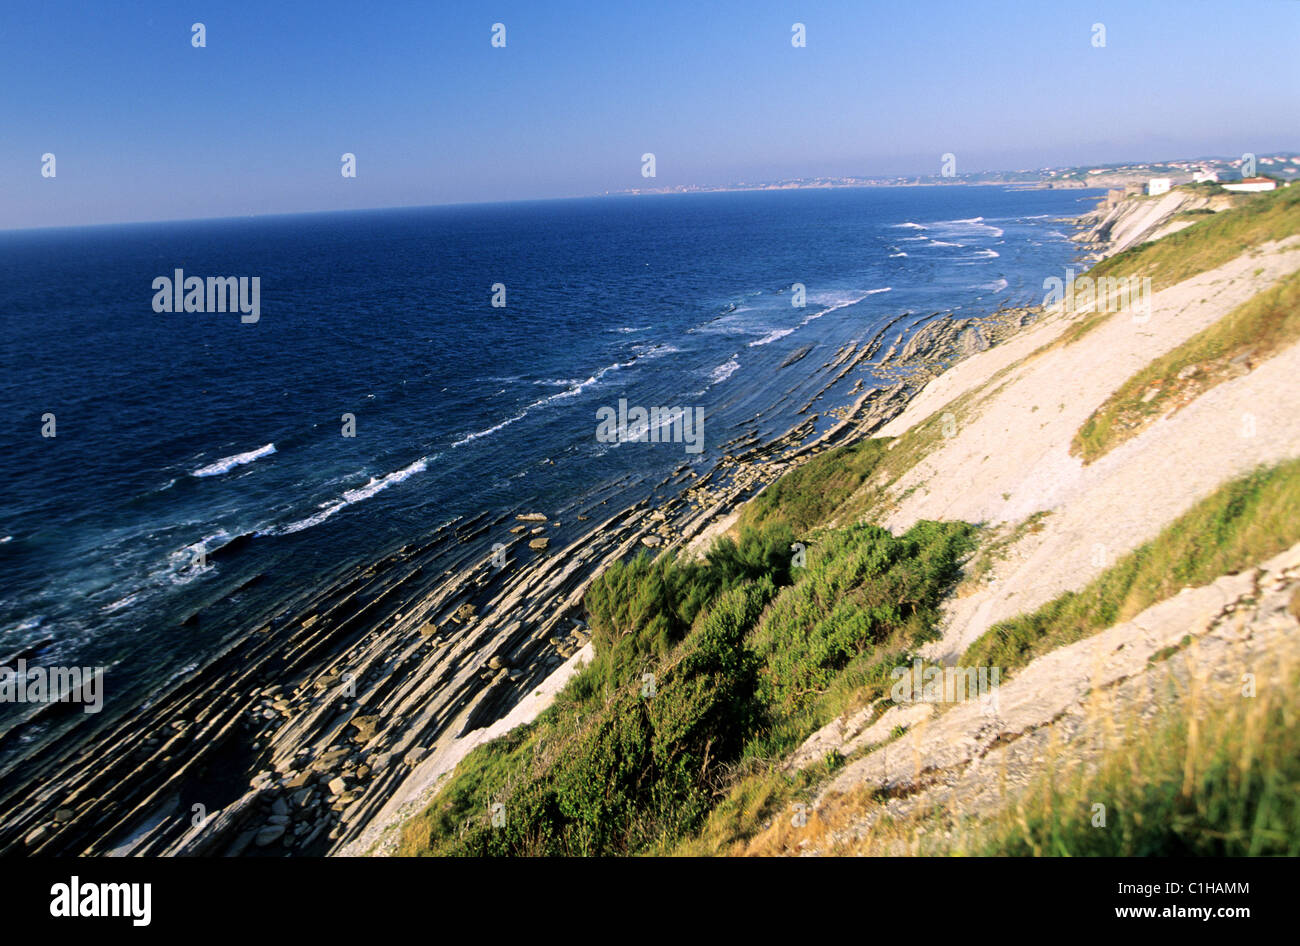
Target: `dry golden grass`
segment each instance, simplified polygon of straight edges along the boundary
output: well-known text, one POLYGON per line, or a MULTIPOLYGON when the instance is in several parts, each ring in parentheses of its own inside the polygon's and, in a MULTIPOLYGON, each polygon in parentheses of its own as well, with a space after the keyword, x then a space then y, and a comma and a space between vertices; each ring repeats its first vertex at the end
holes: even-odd
POLYGON ((1290 698, 1300 687, 1300 661, 1293 651, 1260 671, 1256 696, 1247 696, 1240 680, 1210 678, 1193 645, 1171 659, 1188 661, 1182 684, 1166 676, 1163 707, 1153 720, 1140 713, 1141 703, 1122 704, 1111 690, 1095 690, 1089 699, 1083 741, 1053 732, 1039 758, 1037 773, 1023 789, 1013 791, 1003 768, 992 773, 1004 802, 996 811, 961 811, 961 800, 919 803, 903 815, 891 816, 881 795, 868 785, 822 799, 800 827, 786 813, 744 847, 746 855, 796 855, 810 850, 825 855, 893 856, 1027 855, 1031 856, 1290 855, 1300 854, 1300 711, 1290 698), (1104 806, 1105 824, 1098 823, 1100 805, 1104 806))

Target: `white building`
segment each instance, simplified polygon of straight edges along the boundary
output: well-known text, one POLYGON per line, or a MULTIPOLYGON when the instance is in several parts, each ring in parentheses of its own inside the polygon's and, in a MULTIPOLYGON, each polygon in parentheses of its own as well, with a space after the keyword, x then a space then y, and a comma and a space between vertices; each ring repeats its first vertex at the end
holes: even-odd
POLYGON ((1164 194, 1170 191, 1172 183, 1170 178, 1150 178, 1147 187, 1147 193, 1150 197, 1164 194))
POLYGON ((1216 171, 1203 168, 1193 173, 1193 183, 1218 182, 1218 176, 1216 171))
POLYGON ((1258 177, 1245 178, 1238 182, 1228 183, 1222 185, 1225 190, 1237 192, 1255 192, 1270 191, 1276 188, 1276 182, 1268 178, 1258 177))

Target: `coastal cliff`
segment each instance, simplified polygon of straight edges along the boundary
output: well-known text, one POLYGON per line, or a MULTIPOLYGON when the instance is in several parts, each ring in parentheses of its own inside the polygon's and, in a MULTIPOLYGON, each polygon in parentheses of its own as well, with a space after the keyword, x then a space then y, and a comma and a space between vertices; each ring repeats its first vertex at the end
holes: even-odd
MULTIPOLYGON (((987 316, 905 312, 861 338, 810 359, 814 345, 795 350, 777 369, 776 380, 803 419, 775 439, 742 429, 712 468, 677 467, 648 498, 622 504, 615 488, 582 509, 578 535, 559 541, 556 518, 544 510, 496 511, 454 521, 382 560, 307 588, 269 623, 105 732, 92 767, 52 756, 36 759, 42 791, 6 796, 0 847, 39 854, 743 853, 830 852, 862 843, 864 826, 922 810, 885 810, 874 796, 884 790, 946 806, 947 796, 925 794, 928 770, 968 787, 982 753, 948 758, 921 731, 945 708, 896 700, 888 683, 897 667, 995 666, 1026 700, 1044 678, 1064 693, 1095 694, 1082 675, 1035 677, 1026 666, 1095 633, 1126 641, 1125 624, 1164 599, 1128 594, 1107 625, 1059 622, 1062 601, 1109 581, 1151 542, 1178 545, 1167 534, 1185 516, 1262 465, 1269 471, 1257 517, 1295 522, 1287 461, 1300 454, 1288 405, 1295 402, 1290 278, 1297 264, 1295 198, 1286 192, 1233 202, 1179 188, 1170 199, 1131 198, 1101 206, 1077 223, 1100 261, 1093 273, 1155 279, 1151 313, 1006 306, 987 316), (502 536, 512 569, 467 550, 485 535, 502 536), (900 746, 923 763, 908 784, 884 760, 900 746), (821 833, 785 833, 792 805, 798 817, 821 833)), ((1236 557, 1181 553, 1172 571, 1194 589, 1250 568, 1284 600, 1294 567, 1266 561, 1300 540, 1285 529, 1262 537, 1233 522, 1236 557)), ((1052 717, 1011 715, 988 750, 1052 726, 1052 717)), ((978 744, 990 730, 954 715, 942 731, 978 744)), ((1010 753, 1017 784, 1026 784, 1042 764, 1010 753)), ((1190 638, 1211 640, 1224 622, 1198 614, 1190 638)), ((994 820, 1012 795, 966 814, 994 820)), ((1127 701, 1137 715, 1177 707, 1127 701)), ((1161 631, 1152 654, 1182 641, 1161 631)))
POLYGON ((740 508, 711 510, 705 557, 666 555, 610 566, 584 599, 594 656, 538 718, 471 752, 420 798, 428 806, 402 828, 401 853, 1125 853, 1180 850, 1188 843, 1231 853, 1295 852, 1295 838, 1268 825, 1294 816, 1296 772, 1287 703, 1300 663, 1300 430, 1293 411, 1300 374, 1300 211, 1296 194, 1279 192, 1185 221, 1175 216, 1203 206, 1199 195, 1101 208, 1089 232, 1114 238, 1097 273, 1155 280, 1150 313, 1099 304, 1079 312, 1060 305, 1003 320, 994 340, 954 321, 932 323, 946 353, 906 394, 821 449, 807 450, 740 508), (890 685, 911 668, 939 674, 980 670, 997 681, 991 699, 909 698, 890 685), (1254 728, 1208 746, 1193 734, 1209 718, 1254 728), (1093 831, 1106 817, 1083 799, 1098 799, 1118 830, 1093 831), (1276 767, 1279 779, 1260 789, 1260 764, 1276 767), (1179 809, 1174 819, 1150 815, 1166 803, 1179 809), (1224 764, 1239 766, 1241 779, 1219 777, 1224 764))
POLYGON ((1158 239, 1195 224, 1199 215, 1215 213, 1231 208, 1238 200, 1231 194, 1214 185, 1179 186, 1162 195, 1148 197, 1140 194, 1113 191, 1092 211, 1082 216, 1078 222, 1080 230, 1071 238, 1092 249, 1098 257, 1114 255, 1141 243, 1158 239))

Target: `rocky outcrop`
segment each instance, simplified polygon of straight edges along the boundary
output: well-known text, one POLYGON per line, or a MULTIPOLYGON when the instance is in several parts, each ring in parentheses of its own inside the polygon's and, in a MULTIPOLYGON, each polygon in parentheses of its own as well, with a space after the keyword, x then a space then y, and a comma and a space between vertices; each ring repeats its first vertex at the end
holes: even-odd
POLYGON ((1077 221, 1081 229, 1072 239, 1089 247, 1102 256, 1109 256, 1144 242, 1159 238, 1196 223, 1195 217, 1174 218, 1191 211, 1206 211, 1217 212, 1233 206, 1233 196, 1227 193, 1209 194, 1202 190, 1179 187, 1159 196, 1130 195, 1118 200, 1110 198, 1102 201, 1097 208, 1077 221))

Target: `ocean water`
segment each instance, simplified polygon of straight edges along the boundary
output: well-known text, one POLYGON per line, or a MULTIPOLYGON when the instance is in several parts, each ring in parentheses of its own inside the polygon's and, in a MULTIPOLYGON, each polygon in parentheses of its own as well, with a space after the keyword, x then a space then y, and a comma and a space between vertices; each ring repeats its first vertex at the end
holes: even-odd
POLYGON ((849 341, 861 341, 899 315, 974 314, 1042 299, 1044 277, 1060 274, 1077 255, 1060 220, 1090 209, 1092 192, 949 186, 616 198, 307 215, 0 233, 0 323, 3 327, 0 549, 0 658, 43 640, 37 663, 109 667, 107 691, 145 690, 195 666, 295 591, 421 538, 446 522, 486 510, 543 511, 578 529, 570 514, 613 482, 634 489, 686 462, 706 470, 723 454, 719 446, 751 425, 772 436, 803 419, 789 390, 849 341), (260 320, 244 325, 237 313, 155 313, 152 281, 179 268, 188 275, 260 277, 260 320), (680 444, 611 444, 598 441, 596 410, 628 404, 704 408, 704 450, 693 455, 680 444), (193 627, 184 618, 216 601, 225 615, 193 627), (815 346, 800 363, 780 368, 792 351, 815 346), (506 285, 505 308, 490 305, 496 283, 506 285), (806 306, 791 305, 793 284, 806 286, 806 306), (46 413, 55 414, 56 437, 41 436, 46 413), (354 415, 356 437, 343 437, 343 414, 354 415))

